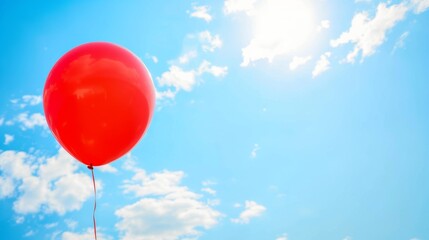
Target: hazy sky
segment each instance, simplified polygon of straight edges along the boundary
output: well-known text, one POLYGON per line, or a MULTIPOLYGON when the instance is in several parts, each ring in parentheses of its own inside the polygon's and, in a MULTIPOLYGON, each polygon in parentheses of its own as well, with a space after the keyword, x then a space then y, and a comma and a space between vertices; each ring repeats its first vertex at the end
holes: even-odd
POLYGON ((95 170, 98 187, 97 220, 99 239, 162 240, 186 239, 217 240, 428 240, 429 230, 429 0, 377 1, 373 0, 337 1, 318 0, 132 1, 21 1, 3 0, 0 4, 0 85, 0 239, 93 239, 92 224, 93 193, 90 171, 60 148, 46 125, 41 97, 46 77, 57 60, 74 46, 93 41, 108 41, 124 46, 141 58, 151 72, 157 91, 157 107, 149 131, 129 154, 109 165, 95 170))

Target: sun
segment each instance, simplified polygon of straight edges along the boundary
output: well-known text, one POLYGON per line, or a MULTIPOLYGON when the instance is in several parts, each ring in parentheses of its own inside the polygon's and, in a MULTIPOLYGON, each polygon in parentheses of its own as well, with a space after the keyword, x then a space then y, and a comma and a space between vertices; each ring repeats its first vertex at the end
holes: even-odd
POLYGON ((253 20, 253 37, 249 45, 243 49, 244 60, 242 65, 246 65, 253 61, 260 59, 267 59, 271 62, 275 56, 282 55, 295 51, 301 48, 311 41, 312 35, 315 31, 317 27, 314 20, 314 12, 310 1, 302 0, 265 0, 255 8, 251 15, 253 20))
POLYGON ((297 47, 305 41, 311 33, 314 28, 313 21, 313 14, 311 8, 304 1, 288 0, 268 0, 260 8, 255 20, 254 30, 256 35, 268 42, 281 40, 284 41, 293 48, 297 47))

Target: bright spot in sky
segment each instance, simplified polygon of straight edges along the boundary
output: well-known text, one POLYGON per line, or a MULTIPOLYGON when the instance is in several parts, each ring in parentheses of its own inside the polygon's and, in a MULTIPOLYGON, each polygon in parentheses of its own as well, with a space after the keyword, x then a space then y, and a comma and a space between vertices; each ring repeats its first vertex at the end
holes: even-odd
POLYGON ((289 0, 270 0, 272 1, 267 1, 265 5, 261 7, 261 9, 256 19, 255 28, 255 32, 259 38, 264 40, 267 43, 271 43, 278 40, 286 42, 290 47, 292 49, 297 47, 306 40, 306 39, 311 33, 314 28, 312 21, 312 13, 309 7, 304 2, 289 0))
POLYGON ((298 49, 310 40, 311 34, 315 32, 316 27, 313 10, 309 2, 304 0, 300 1, 292 0, 265 0, 252 12, 253 18, 253 38, 248 46, 243 49, 243 61, 242 66, 247 66, 250 62, 262 59, 267 59, 271 62, 275 56, 282 55, 298 49))

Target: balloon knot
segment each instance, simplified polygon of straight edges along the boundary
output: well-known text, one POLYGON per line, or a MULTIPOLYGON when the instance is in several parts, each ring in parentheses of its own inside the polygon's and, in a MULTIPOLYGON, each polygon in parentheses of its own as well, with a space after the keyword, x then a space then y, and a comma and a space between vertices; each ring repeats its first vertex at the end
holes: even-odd
POLYGON ((89 168, 87 169, 93 170, 93 166, 91 165, 86 166, 89 168))

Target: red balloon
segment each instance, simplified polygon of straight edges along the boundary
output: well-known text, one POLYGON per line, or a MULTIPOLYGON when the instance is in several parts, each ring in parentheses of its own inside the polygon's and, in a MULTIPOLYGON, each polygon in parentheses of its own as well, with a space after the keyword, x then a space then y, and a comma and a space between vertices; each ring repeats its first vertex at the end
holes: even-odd
POLYGON ((83 163, 89 166, 99 166, 112 162, 126 153, 133 148, 143 135, 147 128, 153 114, 155 103, 155 91, 150 74, 139 58, 126 49, 114 44, 103 42, 94 42, 81 45, 71 50, 59 59, 52 69, 47 78, 44 90, 43 100, 46 119, 51 130, 58 141, 70 154, 83 163))

